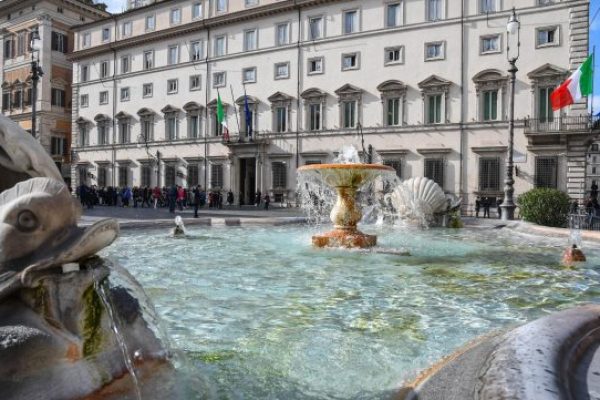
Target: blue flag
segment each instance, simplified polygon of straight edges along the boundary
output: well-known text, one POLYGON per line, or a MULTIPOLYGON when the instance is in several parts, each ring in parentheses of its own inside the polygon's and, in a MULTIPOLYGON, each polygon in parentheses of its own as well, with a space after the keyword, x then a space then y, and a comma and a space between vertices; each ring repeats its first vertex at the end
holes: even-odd
POLYGON ((252 138, 252 114, 251 114, 248 102, 248 98, 246 94, 245 93, 244 103, 244 107, 246 126, 246 131, 247 135, 251 140, 252 138))

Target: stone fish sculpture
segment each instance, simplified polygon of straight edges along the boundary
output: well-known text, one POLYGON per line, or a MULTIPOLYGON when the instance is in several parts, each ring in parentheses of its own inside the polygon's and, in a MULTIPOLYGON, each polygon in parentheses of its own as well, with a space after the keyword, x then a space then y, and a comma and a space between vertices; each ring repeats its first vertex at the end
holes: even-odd
POLYGON ((79 399, 104 391, 100 397, 107 398, 107 388, 118 386, 120 391, 111 393, 117 398, 132 393, 131 385, 123 385, 124 380, 135 381, 163 371, 159 366, 168 365, 168 353, 158 338, 153 310, 138 283, 127 272, 94 254, 111 243, 118 237, 118 223, 112 219, 100 221, 84 229, 77 224, 82 208, 70 194, 53 162, 40 145, 24 130, 4 116, 0 117, 0 399, 79 399), (114 275, 130 285, 109 286, 110 276, 114 275))

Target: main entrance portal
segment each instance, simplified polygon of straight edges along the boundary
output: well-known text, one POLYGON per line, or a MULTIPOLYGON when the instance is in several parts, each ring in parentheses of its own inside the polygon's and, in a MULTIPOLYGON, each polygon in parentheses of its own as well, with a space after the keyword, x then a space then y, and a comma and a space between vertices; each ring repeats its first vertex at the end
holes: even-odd
POLYGON ((239 179, 239 194, 240 204, 249 205, 253 205, 256 189, 256 158, 240 158, 239 179))

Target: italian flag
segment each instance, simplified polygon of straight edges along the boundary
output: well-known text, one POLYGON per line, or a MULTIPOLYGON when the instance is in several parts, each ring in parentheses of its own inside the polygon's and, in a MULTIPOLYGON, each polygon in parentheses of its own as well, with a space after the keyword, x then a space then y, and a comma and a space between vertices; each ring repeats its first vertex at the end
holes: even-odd
POLYGON ((552 109, 555 111, 572 104, 586 96, 592 94, 593 86, 593 55, 590 55, 582 65, 563 83, 551 93, 550 97, 552 105, 552 109))
POLYGON ((218 94, 217 103, 217 119, 218 123, 222 125, 223 129, 223 138, 225 141, 229 141, 229 133, 226 121, 225 119, 225 115, 223 106, 220 94, 218 94))

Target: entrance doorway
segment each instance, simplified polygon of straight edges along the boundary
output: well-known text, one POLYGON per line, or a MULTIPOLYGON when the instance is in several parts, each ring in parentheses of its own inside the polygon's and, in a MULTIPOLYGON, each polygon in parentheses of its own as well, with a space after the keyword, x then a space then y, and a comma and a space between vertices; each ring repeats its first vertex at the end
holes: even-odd
POLYGON ((254 204, 254 200, 256 189, 256 158, 240 158, 239 179, 239 193, 241 204, 248 205, 254 204))

